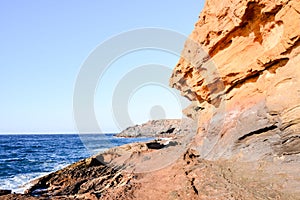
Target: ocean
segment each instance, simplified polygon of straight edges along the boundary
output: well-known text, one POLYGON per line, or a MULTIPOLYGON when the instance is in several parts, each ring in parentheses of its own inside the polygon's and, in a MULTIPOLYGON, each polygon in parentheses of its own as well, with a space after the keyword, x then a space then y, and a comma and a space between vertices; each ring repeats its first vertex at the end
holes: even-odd
POLYGON ((11 134, 7 135, 0 135, 0 189, 9 189, 16 193, 21 193, 31 185, 27 184, 29 181, 47 174, 51 172, 56 171, 70 164, 95 154, 109 148, 129 143, 149 140, 149 138, 120 138, 114 137, 114 134, 88 134, 84 135, 72 134, 11 134))

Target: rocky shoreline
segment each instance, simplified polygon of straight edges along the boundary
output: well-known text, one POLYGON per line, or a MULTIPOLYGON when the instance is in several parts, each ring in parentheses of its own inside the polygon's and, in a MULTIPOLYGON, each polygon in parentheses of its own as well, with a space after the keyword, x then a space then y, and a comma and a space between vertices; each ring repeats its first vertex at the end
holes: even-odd
POLYGON ((300 195, 299 190, 295 190, 298 184, 297 175, 289 169, 295 166, 283 162, 279 160, 275 162, 262 161, 258 162, 241 162, 235 159, 225 160, 209 161, 201 158, 198 152, 190 146, 183 150, 183 153, 171 162, 156 169, 136 170, 145 160, 145 156, 149 160, 154 159, 156 164, 163 161, 166 157, 160 155, 165 151, 175 152, 173 148, 183 142, 184 138, 173 139, 174 145, 168 145, 163 143, 166 141, 153 141, 146 143, 134 143, 111 149, 101 154, 82 160, 56 172, 52 173, 32 182, 33 186, 24 195, 18 194, 2 195, 1 199, 58 199, 225 199, 296 199, 300 195), (148 144, 158 143, 161 148, 154 147, 148 144))
POLYGON ((196 129, 192 129, 188 134, 176 133, 176 137, 165 139, 157 139, 146 142, 134 143, 113 148, 99 154, 72 164, 58 171, 47 175, 31 182, 32 187, 23 194, 7 194, 0 197, 4 200, 18 199, 22 200, 28 199, 32 200, 38 199, 104 199, 199 199, 296 199, 300 196, 299 183, 299 175, 297 171, 298 163, 292 162, 286 162, 284 158, 270 161, 265 160, 248 162, 242 161, 238 158, 215 160, 202 159, 195 145, 196 129))
POLYGON ((184 110, 185 114, 193 119, 191 124, 178 121, 151 121, 143 125, 131 127, 119 134, 120 137, 163 136, 159 139, 142 143, 135 143, 114 148, 95 156, 85 159, 35 181, 25 195, 14 194, 2 195, 0 199, 156 199, 227 199, 262 199, 276 199, 293 200, 300 199, 300 72, 299 68, 300 58, 300 4, 298 0, 273 1, 269 0, 207 0, 205 6, 193 31, 186 43, 180 59, 174 70, 170 80, 170 86, 177 89, 192 102, 190 107, 184 110))
MULTIPOLYGON (((181 133, 181 136, 167 140, 157 139, 142 143, 133 143, 110 149, 104 152, 86 159, 79 161, 64 168, 56 172, 51 173, 43 177, 31 182, 32 186, 23 194, 13 194, 1 193, 1 199, 82 199, 133 199, 133 190, 137 189, 139 184, 132 181, 142 174, 146 174, 157 169, 151 167, 147 169, 143 169, 138 167, 144 167, 146 162, 150 160, 149 164, 154 164, 166 162, 166 156, 171 156, 178 152, 176 148, 181 148, 184 141, 184 137, 181 133)), ((176 154, 174 159, 159 167, 164 167, 176 161, 177 157, 176 154)))

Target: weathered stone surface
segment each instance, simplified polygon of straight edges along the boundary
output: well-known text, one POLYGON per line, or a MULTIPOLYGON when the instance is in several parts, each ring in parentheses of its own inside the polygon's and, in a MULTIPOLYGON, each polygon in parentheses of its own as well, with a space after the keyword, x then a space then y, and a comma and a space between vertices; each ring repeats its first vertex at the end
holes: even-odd
POLYGON ((181 59, 175 68, 170 81, 171 86, 181 90, 183 95, 194 101, 193 105, 186 110, 187 114, 197 119, 199 128, 195 145, 203 157, 208 159, 231 158, 238 157, 246 161, 265 159, 269 160, 276 159, 283 156, 287 160, 292 159, 299 164, 300 142, 300 51, 300 2, 295 0, 276 1, 272 0, 242 0, 224 1, 208 0, 183 51, 181 59))
POLYGON ((120 160, 126 160, 137 161, 137 157, 143 157, 148 156, 150 160, 161 156, 162 150, 168 150, 169 146, 164 149, 154 150, 148 149, 146 144, 136 144, 138 143, 112 149, 107 152, 96 157, 89 158, 69 166, 64 169, 41 178, 35 184, 27 193, 35 196, 13 194, 4 196, 1 199, 109 199, 198 199, 218 199, 222 200, 233 199, 296 199, 300 194, 297 190, 297 176, 285 167, 278 161, 276 167, 268 162, 264 161, 256 162, 241 162, 233 160, 226 160, 210 161, 202 159, 200 155, 197 151, 190 149, 186 150, 177 160, 169 165, 158 170, 146 172, 136 173, 110 167, 102 164, 99 160, 112 162, 120 160), (129 155, 124 154, 126 151, 129 155))
MULTIPOLYGON (((300 60, 300 2, 296 0, 207 0, 205 7, 183 51, 182 56, 171 77, 170 84, 180 90, 188 98, 193 101, 191 106, 184 111, 190 117, 196 120, 198 125, 197 134, 190 144, 183 140, 185 134, 178 133, 179 138, 173 138, 171 142, 159 141, 148 143, 136 143, 112 149, 100 155, 76 163, 64 169, 39 179, 27 193, 38 194, 39 198, 22 195, 4 195, 2 199, 36 199, 114 199, 237 199, 299 199, 300 195, 300 76, 299 66, 300 60), (175 162, 167 163, 157 170, 137 173, 137 168, 149 167, 161 164, 173 154, 175 162), (181 144, 184 151, 179 151, 178 155, 173 153, 181 144)), ((184 132, 193 135, 196 131, 191 129, 184 132)), ((141 130, 135 127, 132 132, 141 130)))
MULTIPOLYGON (((110 188, 116 187, 116 188, 124 186, 131 178, 131 174, 126 173, 116 168, 110 167, 105 164, 104 159, 102 155, 98 155, 82 160, 71 165, 63 169, 45 176, 37 180, 32 182, 33 186, 29 190, 25 192, 28 195, 35 196, 40 199, 52 197, 54 199, 98 199, 110 188)), ((23 197, 26 199, 26 196, 23 197)))

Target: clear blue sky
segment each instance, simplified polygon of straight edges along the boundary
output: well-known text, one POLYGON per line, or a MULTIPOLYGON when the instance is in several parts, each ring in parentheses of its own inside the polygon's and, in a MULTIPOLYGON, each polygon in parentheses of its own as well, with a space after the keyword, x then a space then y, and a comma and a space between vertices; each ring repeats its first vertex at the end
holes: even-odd
MULTIPOLYGON (((0 104, 0 133, 39 132, 72 132, 76 131, 73 118, 73 108, 72 100, 75 81, 82 64, 92 50, 96 48, 99 44, 114 35, 132 29, 144 27, 158 27, 171 29, 189 36, 205 2, 192 0, 183 1, 175 0, 152 1, 132 0, 96 0, 84 1, 75 0, 23 1, 12 0, 0 2, 0 89, 1 93, 0 104)), ((175 64, 178 58, 166 55, 167 64, 175 64)), ((108 119, 106 126, 106 131, 115 131, 114 127, 108 119)), ((143 91, 140 91, 135 98, 136 102, 143 97, 143 91)), ((110 113, 102 112, 96 114, 104 117, 110 113)), ((132 117, 136 117, 133 108, 132 117)), ((130 104, 130 108, 136 105, 130 104)))

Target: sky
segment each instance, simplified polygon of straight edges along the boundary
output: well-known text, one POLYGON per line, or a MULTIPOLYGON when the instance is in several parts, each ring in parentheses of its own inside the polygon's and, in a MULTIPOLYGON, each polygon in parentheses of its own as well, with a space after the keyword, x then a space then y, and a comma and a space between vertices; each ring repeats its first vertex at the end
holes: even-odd
MULTIPOLYGON (((203 1, 155 0, 151 1, 131 0, 126 1, 122 0, 92 0, 88 1, 70 0, 63 0, 39 1, 35 0, 21 1, 13 0, 0 2, 0 90, 1 94, 0 103, 0 133, 52 133, 77 132, 73 114, 73 99, 75 83, 84 62, 97 47, 110 38, 127 31, 147 27, 156 27, 171 30, 188 36, 193 29, 204 3, 203 1)), ((120 128, 116 124, 116 120, 112 114, 113 107, 112 100, 115 88, 123 77, 138 66, 146 65, 153 63, 168 66, 171 70, 177 62, 179 57, 163 51, 153 50, 145 50, 131 53, 118 59, 113 63, 99 82, 95 94, 95 114, 103 132, 118 132, 120 128), (103 83, 112 83, 107 85, 103 83)), ((170 118, 178 118, 181 114, 180 107, 176 108, 176 99, 173 94, 167 94, 169 90, 154 84, 141 87, 134 92, 128 100, 128 112, 133 123, 141 123, 147 121, 156 108, 158 113, 163 112, 155 105, 161 105, 165 113, 160 115, 170 118)))

